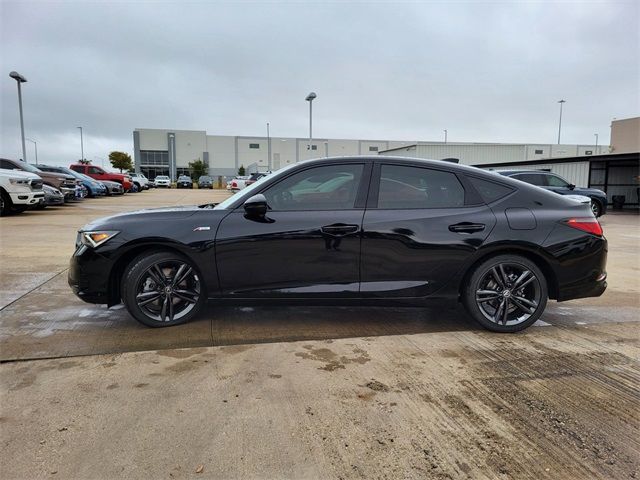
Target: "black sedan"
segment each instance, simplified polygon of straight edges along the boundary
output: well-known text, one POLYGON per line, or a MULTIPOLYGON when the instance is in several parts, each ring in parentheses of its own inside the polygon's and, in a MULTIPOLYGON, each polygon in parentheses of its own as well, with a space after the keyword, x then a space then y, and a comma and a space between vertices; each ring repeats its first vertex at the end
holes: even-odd
POLYGON ((461 301, 472 317, 489 330, 512 333, 533 324, 544 311, 548 298, 560 301, 601 295, 606 287, 607 241, 589 206, 516 180, 473 168, 443 162, 391 157, 317 159, 292 165, 262 179, 219 204, 164 208, 123 214, 94 221, 79 231, 68 280, 75 293, 86 302, 113 305, 123 301, 130 314, 146 325, 155 327, 182 324, 199 313, 207 299, 234 304, 278 301, 323 304, 420 304, 429 299, 461 301))
POLYGON ((184 175, 180 175, 182 176, 179 176, 176 182, 176 187, 179 188, 189 188, 189 189, 193 188, 193 183, 192 179, 188 176, 184 175))

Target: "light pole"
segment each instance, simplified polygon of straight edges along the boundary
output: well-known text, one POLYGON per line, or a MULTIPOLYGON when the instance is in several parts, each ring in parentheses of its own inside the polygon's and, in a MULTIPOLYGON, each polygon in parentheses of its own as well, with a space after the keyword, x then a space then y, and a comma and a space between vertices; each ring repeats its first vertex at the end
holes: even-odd
POLYGON ((81 144, 81 163, 84 162, 84 158, 83 139, 83 127, 79 126, 80 127, 76 127, 80 130, 81 144))
POLYGON ((561 132, 562 118, 563 104, 567 102, 563 99, 562 99, 557 102, 558 104, 559 102, 560 106, 559 122, 558 133, 558 144, 560 144, 561 138, 561 132))
POLYGON ((305 99, 305 100, 309 102, 309 144, 308 148, 311 152, 312 148, 311 146, 312 140, 312 104, 313 100, 317 97, 316 93, 312 92, 310 92, 305 99))
POLYGON ((594 134, 595 138, 595 153, 597 156, 598 152, 598 133, 596 133, 594 134))
POLYGON ((267 137, 268 157, 268 171, 271 171, 272 159, 271 146, 270 129, 270 125, 268 121, 267 123, 267 137))
POLYGON ((35 148, 35 160, 36 166, 38 163, 37 144, 37 142, 36 141, 29 138, 26 138, 24 139, 33 143, 35 148))
POLYGON ((325 150, 325 157, 329 158, 329 142, 327 141, 324 142, 325 150))
POLYGON ((444 129, 444 141, 445 145, 447 143, 447 139, 448 133, 447 129, 444 129))
POLYGON ((27 161, 26 155, 25 138, 24 132, 23 111, 21 91, 21 83, 26 83, 27 79, 15 71, 11 71, 9 76, 17 81, 18 93, 19 108, 20 120, 21 134, 23 161, 27 161))

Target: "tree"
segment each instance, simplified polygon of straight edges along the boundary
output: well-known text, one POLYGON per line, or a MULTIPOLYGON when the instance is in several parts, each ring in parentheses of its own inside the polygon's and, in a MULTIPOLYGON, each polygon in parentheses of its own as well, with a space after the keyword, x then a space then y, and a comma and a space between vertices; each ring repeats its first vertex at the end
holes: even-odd
POLYGON ((91 164, 91 160, 87 160, 85 157, 85 159, 81 159, 77 162, 84 165, 88 165, 91 164))
POLYGON ((194 182, 197 182, 201 176, 208 174, 208 167, 202 160, 198 159, 189 163, 190 173, 191 171, 191 176, 194 182))
POLYGON ((244 176, 245 174, 245 167, 242 165, 241 165, 238 170, 238 175, 240 176, 244 176))
POLYGON ((109 155, 109 160, 113 168, 118 168, 122 174, 122 170, 132 170, 133 166, 131 157, 128 153, 124 152, 116 151, 112 151, 109 155))

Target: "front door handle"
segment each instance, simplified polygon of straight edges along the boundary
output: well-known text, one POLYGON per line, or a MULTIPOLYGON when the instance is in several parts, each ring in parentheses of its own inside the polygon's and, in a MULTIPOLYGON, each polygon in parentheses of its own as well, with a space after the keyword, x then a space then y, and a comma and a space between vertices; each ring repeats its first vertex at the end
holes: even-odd
POLYGON ((468 222, 463 222, 449 226, 449 231, 457 233, 471 233, 483 231, 485 228, 485 224, 480 224, 468 222))
POLYGON ((358 232, 360 227, 357 225, 353 225, 338 223, 321 227, 321 232, 328 235, 333 236, 342 236, 358 232))

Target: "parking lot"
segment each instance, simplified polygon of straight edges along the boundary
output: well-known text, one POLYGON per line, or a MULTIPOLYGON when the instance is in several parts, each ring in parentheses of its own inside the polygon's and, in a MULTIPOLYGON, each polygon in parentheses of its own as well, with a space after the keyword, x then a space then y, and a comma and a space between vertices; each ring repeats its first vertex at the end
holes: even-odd
POLYGON ((639 396, 640 216, 609 214, 601 219, 609 244, 609 288, 602 297, 549 305, 540 322, 520 334, 500 335, 481 330, 458 308, 438 304, 430 308, 308 307, 208 307, 206 313, 191 323, 166 329, 143 328, 120 307, 85 305, 72 294, 66 282, 66 271, 78 228, 97 217, 140 208, 221 201, 228 193, 208 190, 152 190, 137 194, 103 198, 2 219, 0 243, 0 309, 1 438, 4 451, 1 469, 5 478, 123 478, 127 477, 182 478, 196 476, 229 478, 635 478, 639 474, 640 440, 639 396))

